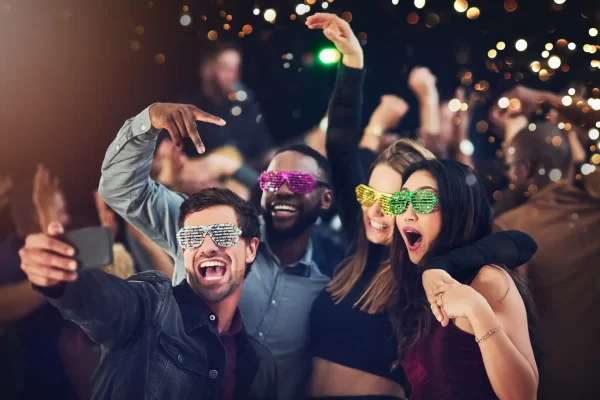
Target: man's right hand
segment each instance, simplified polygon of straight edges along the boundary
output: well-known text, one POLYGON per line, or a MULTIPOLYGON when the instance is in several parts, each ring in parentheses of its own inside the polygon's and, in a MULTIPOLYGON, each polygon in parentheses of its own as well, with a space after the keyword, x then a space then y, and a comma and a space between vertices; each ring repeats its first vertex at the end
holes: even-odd
POLYGON ((21 259, 21 268, 27 276, 29 281, 35 285, 43 287, 48 287, 53 286, 62 282, 71 282, 77 280, 77 261, 73 258, 75 251, 72 247, 56 238, 56 237, 64 232, 63 227, 58 223, 54 222, 48 225, 48 234, 41 233, 29 235, 26 239, 25 246, 18 251, 21 259))
POLYGON ((192 105, 165 103, 159 103, 150 107, 149 112, 152 126, 157 129, 166 129, 170 135, 174 145, 181 148, 184 137, 189 137, 194 143, 197 150, 200 154, 204 153, 205 147, 197 130, 196 121, 202 121, 221 126, 227 124, 223 119, 207 113, 192 105))

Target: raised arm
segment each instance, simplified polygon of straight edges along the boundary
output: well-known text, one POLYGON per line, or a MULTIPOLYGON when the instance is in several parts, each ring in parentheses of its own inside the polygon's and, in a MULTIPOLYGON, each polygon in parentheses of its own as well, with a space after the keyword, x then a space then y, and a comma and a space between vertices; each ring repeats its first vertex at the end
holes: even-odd
POLYGON ((180 253, 176 237, 179 208, 185 197, 151 180, 150 175, 152 160, 158 134, 163 129, 167 129, 175 145, 180 147, 184 137, 190 137, 200 153, 204 153, 204 147, 197 130, 195 121, 203 121, 224 126, 224 121, 200 110, 193 106, 176 104, 159 103, 149 107, 134 118, 127 120, 108 149, 102 167, 102 175, 98 191, 101 196, 111 208, 174 258, 180 253))
POLYGON ((76 260, 70 257, 73 248, 55 238, 62 233, 62 227, 54 222, 48 229, 48 234, 35 234, 27 237, 25 246, 20 251, 21 267, 36 290, 43 294, 61 313, 65 319, 71 320, 81 327, 93 341, 111 348, 121 348, 134 341, 143 330, 150 325, 154 317, 160 312, 159 308, 170 284, 170 279, 150 271, 154 278, 143 282, 126 281, 99 270, 76 272, 76 260))
POLYGON ((330 101, 328 116, 328 125, 326 137, 326 149, 333 175, 332 180, 334 187, 334 192, 340 207, 340 216, 348 238, 352 239, 356 237, 357 223, 357 217, 360 207, 356 201, 354 191, 356 186, 361 183, 367 183, 370 163, 375 159, 375 155, 368 150, 360 149, 359 144, 362 138, 361 125, 361 117, 363 97, 362 89, 364 78, 364 58, 362 49, 355 35, 347 22, 333 14, 318 13, 308 18, 306 23, 309 29, 322 29, 326 37, 334 43, 343 56, 338 72, 335 88, 330 101))

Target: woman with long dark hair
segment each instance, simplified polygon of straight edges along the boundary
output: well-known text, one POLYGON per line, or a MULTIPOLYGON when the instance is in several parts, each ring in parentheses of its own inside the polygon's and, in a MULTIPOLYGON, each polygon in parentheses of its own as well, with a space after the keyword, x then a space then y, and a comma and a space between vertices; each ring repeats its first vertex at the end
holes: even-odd
POLYGON ((412 387, 411 400, 428 399, 532 399, 536 397, 538 382, 538 372, 530 337, 533 322, 531 299, 523 282, 514 274, 501 265, 486 265, 478 272, 456 283, 442 285, 436 290, 440 295, 433 301, 452 321, 446 328, 435 321, 421 283, 421 272, 431 258, 476 241, 492 233, 493 215, 482 184, 470 168, 455 161, 441 160, 426 160, 411 166, 403 173, 403 189, 392 196, 391 207, 396 215, 396 227, 391 253, 392 267, 398 283, 397 303, 388 311, 399 343, 397 365, 402 364, 412 387))
MULTIPOLYGON (((396 399, 405 397, 408 386, 402 367, 392 370, 392 365, 396 359, 397 344, 386 310, 395 296, 397 286, 388 258, 394 230, 395 220, 388 205, 391 194, 401 189, 403 171, 412 163, 434 157, 431 153, 414 142, 406 139, 397 141, 379 155, 369 150, 359 148, 362 134, 360 121, 362 104, 363 56, 362 50, 348 23, 331 14, 317 14, 306 19, 310 29, 323 29, 326 37, 333 41, 344 55, 330 106, 326 148, 333 172, 332 181, 348 243, 347 250, 348 258, 337 267, 331 282, 315 301, 311 314, 310 341, 314 360, 309 395, 316 398, 347 398, 366 397, 370 399, 396 399)), ((527 236, 519 233, 503 233, 492 236, 478 248, 468 246, 432 261, 429 267, 443 269, 457 275, 474 273, 489 260, 480 250, 492 246, 503 249, 496 253, 516 262, 523 263, 532 255, 531 246, 534 242, 527 236)), ((447 273, 439 269, 430 271, 438 282, 453 281, 447 273)))

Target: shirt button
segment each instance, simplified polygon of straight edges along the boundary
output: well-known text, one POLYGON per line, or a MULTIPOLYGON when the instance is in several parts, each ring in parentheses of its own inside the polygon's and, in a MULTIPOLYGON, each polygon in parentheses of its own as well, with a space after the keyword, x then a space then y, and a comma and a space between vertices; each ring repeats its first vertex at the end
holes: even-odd
POLYGON ((218 372, 215 370, 210 370, 209 372, 209 376, 211 379, 215 379, 218 375, 218 372))
POLYGON ((258 336, 262 338, 263 337, 263 333, 261 332, 260 331, 258 335, 260 335, 258 336))
POLYGON ((140 128, 141 128, 142 131, 145 131, 146 130, 146 126, 142 124, 140 128))
POLYGON ((271 304, 275 306, 276 304, 276 300, 272 300, 271 304))
POLYGON ((178 355, 178 361, 181 363, 183 363, 184 359, 183 355, 179 354, 181 355, 178 355))
POLYGON ((210 315, 209 318, 211 321, 215 321, 216 318, 215 315, 210 315))

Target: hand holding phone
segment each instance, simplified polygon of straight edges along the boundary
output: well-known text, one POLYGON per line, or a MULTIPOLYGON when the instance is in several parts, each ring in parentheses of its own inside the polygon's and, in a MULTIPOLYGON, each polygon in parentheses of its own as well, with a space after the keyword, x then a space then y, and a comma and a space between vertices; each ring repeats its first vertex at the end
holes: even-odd
POLYGON ((75 254, 74 258, 77 260, 79 269, 100 268, 113 264, 113 242, 112 233, 108 227, 90 227, 68 232, 60 237, 63 241, 72 246, 75 250, 75 254))
POLYGON ((102 227, 86 228, 64 234, 62 226, 55 222, 48 225, 48 234, 40 233, 29 235, 26 239, 25 245, 19 252, 22 270, 26 273, 28 278, 35 286, 46 287, 51 287, 63 282, 71 282, 77 280, 77 270, 84 268, 101 268, 113 263, 112 242, 112 237, 109 229, 102 227))

